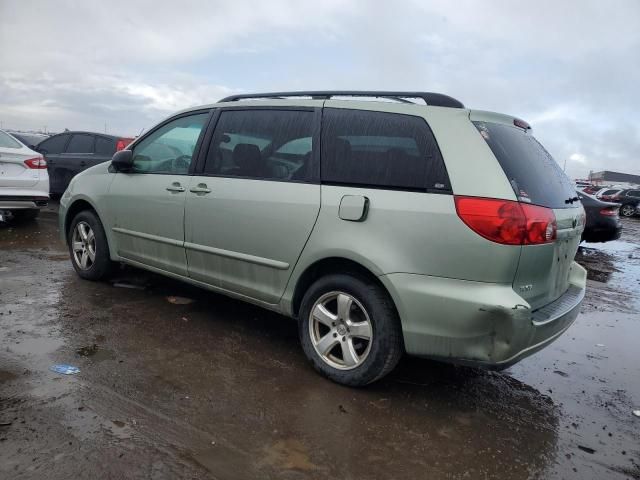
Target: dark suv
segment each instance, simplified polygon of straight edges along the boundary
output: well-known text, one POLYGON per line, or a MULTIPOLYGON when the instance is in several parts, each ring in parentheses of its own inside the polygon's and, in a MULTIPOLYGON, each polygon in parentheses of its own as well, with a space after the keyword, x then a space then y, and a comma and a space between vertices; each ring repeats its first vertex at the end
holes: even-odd
POLYGON ((65 191, 69 183, 74 176, 84 170, 97 164, 109 161, 115 152, 125 149, 133 139, 95 133, 71 131, 51 136, 37 145, 37 151, 43 154, 46 160, 49 176, 51 194, 60 195, 65 191))
POLYGON ((640 205, 640 189, 626 189, 613 196, 610 201, 620 204, 620 215, 627 217, 630 217, 639 212, 638 206, 640 205))

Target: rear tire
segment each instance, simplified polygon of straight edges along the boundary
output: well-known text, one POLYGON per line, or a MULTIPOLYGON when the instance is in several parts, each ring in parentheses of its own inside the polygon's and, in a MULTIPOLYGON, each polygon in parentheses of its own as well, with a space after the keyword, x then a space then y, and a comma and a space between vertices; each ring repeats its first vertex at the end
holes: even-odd
POLYGON ((37 218, 39 214, 39 209, 22 209, 20 210, 12 210, 11 212, 12 216, 12 220, 17 223, 26 222, 31 221, 37 218))
POLYGON ((400 322, 394 305, 387 292, 379 285, 359 276, 347 274, 333 274, 321 278, 311 285, 302 300, 299 318, 299 335, 304 352, 315 369, 324 376, 337 383, 354 387, 364 386, 380 379, 393 370, 404 352, 400 322))
POLYGON ((632 205, 628 204, 621 206, 620 209, 620 215, 626 217, 630 217, 634 215, 637 208, 632 205))
POLYGON ((67 236, 69 251, 73 267, 81 278, 94 281, 100 280, 108 276, 112 271, 114 265, 111 261, 107 239, 103 226, 95 213, 88 209, 77 214, 72 221, 67 236))

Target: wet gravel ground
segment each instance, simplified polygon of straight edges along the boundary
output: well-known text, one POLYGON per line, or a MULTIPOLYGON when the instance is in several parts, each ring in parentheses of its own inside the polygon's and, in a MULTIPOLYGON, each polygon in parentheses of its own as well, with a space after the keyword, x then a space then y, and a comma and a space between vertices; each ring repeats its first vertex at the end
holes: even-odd
POLYGON ((454 479, 523 478, 640 479, 640 419, 631 413, 640 408, 640 218, 624 219, 624 234, 619 241, 582 247, 577 259, 589 269, 589 288, 583 311, 573 327, 553 345, 506 371, 495 373, 406 358, 393 374, 366 389, 350 389, 333 384, 315 374, 302 356, 295 322, 246 304, 136 270, 122 269, 115 280, 137 289, 83 281, 75 275, 64 247, 58 241, 55 207, 30 224, 10 226, 0 223, 0 478, 152 478, 287 479, 328 478, 351 479, 403 478, 454 479), (80 367, 79 375, 64 376, 48 371, 53 363, 68 363, 80 367), (188 297, 193 303, 171 303, 167 296, 188 297))

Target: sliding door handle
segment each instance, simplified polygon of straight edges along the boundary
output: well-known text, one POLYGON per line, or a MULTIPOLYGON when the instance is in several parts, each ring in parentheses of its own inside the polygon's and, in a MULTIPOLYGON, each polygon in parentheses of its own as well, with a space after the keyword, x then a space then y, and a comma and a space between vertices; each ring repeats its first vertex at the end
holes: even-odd
POLYGON ((211 193, 211 189, 208 188, 206 184, 202 183, 201 183, 197 185, 197 186, 190 189, 190 192, 198 194, 206 194, 211 193))
POLYGON ((185 190, 185 188, 181 186, 182 185, 178 182, 173 182, 170 186, 166 187, 166 190, 172 192, 184 192, 185 190))

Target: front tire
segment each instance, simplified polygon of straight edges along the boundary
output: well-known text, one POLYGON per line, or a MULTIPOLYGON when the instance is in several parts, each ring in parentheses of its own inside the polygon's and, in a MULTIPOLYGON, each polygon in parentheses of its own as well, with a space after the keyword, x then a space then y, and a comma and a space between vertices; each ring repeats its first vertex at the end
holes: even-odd
POLYGON ((108 244, 104 229, 97 215, 93 211, 86 210, 77 214, 73 219, 67 236, 70 255, 73 266, 79 276, 84 279, 95 281, 107 277, 111 271, 113 265, 110 259, 108 244))
POLYGON ((637 208, 632 205, 628 204, 625 205, 623 205, 620 209, 620 215, 625 217, 629 217, 633 216, 637 208))
POLYGON ((337 383, 354 387, 367 385, 381 378, 393 370, 402 356, 403 350, 402 333, 399 320, 395 307, 386 291, 379 285, 355 275, 334 274, 320 278, 308 289, 301 303, 299 322, 299 333, 302 346, 307 357, 318 372, 337 383))

